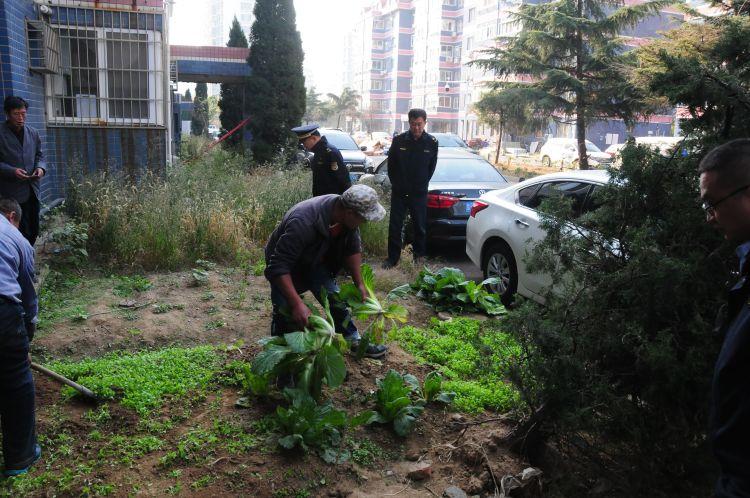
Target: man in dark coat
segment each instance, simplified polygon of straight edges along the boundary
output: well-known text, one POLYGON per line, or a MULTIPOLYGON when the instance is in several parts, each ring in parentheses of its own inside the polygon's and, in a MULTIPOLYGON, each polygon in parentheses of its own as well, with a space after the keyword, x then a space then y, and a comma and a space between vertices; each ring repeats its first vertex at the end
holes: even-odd
POLYGON ((402 231, 407 209, 411 215, 414 230, 413 241, 413 254, 416 261, 426 254, 426 228, 428 184, 436 168, 438 151, 438 140, 424 131, 427 119, 426 111, 420 109, 411 109, 408 114, 409 124, 409 131, 396 136, 393 140, 388 153, 388 174, 392 187, 392 191, 388 243, 388 257, 382 266, 388 268, 397 264, 400 257, 402 246, 402 231))
POLYGON ((351 185, 349 172, 345 166, 342 155, 338 149, 327 141, 326 137, 320 135, 318 124, 309 124, 291 129, 305 149, 314 154, 311 163, 313 179, 313 197, 328 194, 343 194, 351 185))
POLYGON ((34 286, 34 250, 17 229, 22 215, 20 205, 13 199, 0 199, 0 424, 2 428, 2 447, 5 468, 2 475, 9 477, 25 474, 31 465, 41 457, 41 449, 37 443, 35 424, 35 388, 30 368, 29 344, 34 334, 37 317, 37 297, 34 286))
POLYGON ((46 165, 44 161, 40 137, 36 130, 25 124, 28 103, 20 97, 9 96, 4 99, 4 110, 6 114, 6 121, 0 124, 0 196, 17 200, 23 210, 23 217, 20 221, 20 231, 33 246, 39 233, 39 181, 46 173, 46 165))
MULTIPOLYGON (((358 184, 349 189, 341 195, 330 194, 316 197, 300 202, 289 210, 271 235, 265 249, 266 270, 265 275, 271 285, 271 298, 273 306, 272 335, 282 335, 305 327, 311 312, 299 295, 309 290, 321 302, 321 289, 325 289, 330 295, 339 291, 334 277, 344 267, 364 297, 368 296, 360 271, 361 261, 361 241, 358 227, 368 221, 380 221, 385 215, 385 209, 379 204, 377 192, 369 186, 358 184), (285 308, 291 320, 284 316, 285 308)), ((345 305, 331 303, 331 312, 336 328, 354 348, 358 347, 360 336, 345 305)), ((386 346, 369 344, 364 355, 373 358, 380 358, 386 354, 386 346)))
POLYGON ((715 496, 720 498, 750 497, 750 211, 750 139, 738 139, 717 147, 708 153, 699 165, 700 181, 700 193, 707 220, 725 235, 726 239, 738 245, 736 250, 740 264, 740 279, 729 291, 728 303, 721 314, 719 325, 724 341, 715 365, 713 377, 710 425, 710 437, 715 455, 720 467, 720 475, 715 488, 715 496))

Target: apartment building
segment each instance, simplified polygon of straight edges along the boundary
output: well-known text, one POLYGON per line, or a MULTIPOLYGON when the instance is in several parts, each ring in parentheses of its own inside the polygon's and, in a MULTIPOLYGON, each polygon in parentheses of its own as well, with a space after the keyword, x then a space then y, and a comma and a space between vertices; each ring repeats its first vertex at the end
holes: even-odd
MULTIPOLYGON (((347 37, 344 62, 344 82, 362 95, 363 116, 360 123, 354 123, 354 128, 375 131, 401 131, 407 128, 406 110, 411 107, 422 107, 428 112, 429 130, 456 133, 464 137, 489 136, 493 131, 480 123, 472 108, 495 77, 470 62, 486 56, 482 51, 495 46, 499 37, 513 37, 523 28, 514 16, 521 4, 540 0, 375 0, 367 6, 347 37)), ((666 9, 658 14, 643 20, 638 26, 623 33, 631 45, 636 46, 683 21, 681 13, 666 9)), ((609 121, 591 125, 591 140, 602 146, 624 140, 626 134, 623 122, 609 121)), ((671 135, 675 116, 653 116, 650 121, 636 124, 635 134, 671 135)), ((572 127, 564 122, 552 122, 546 133, 558 136, 573 136, 572 127)), ((627 0, 627 3, 638 3, 644 0, 627 0)))

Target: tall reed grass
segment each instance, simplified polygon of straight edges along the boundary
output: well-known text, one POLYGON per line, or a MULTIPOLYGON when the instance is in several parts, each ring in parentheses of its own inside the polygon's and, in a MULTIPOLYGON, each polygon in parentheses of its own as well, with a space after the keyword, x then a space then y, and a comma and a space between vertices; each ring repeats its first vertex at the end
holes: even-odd
MULTIPOLYGON (((79 221, 89 224, 89 254, 115 266, 133 266, 148 269, 175 269, 192 264, 198 259, 209 259, 232 264, 255 263, 265 242, 286 211, 296 203, 310 197, 311 177, 309 170, 287 169, 278 164, 251 168, 244 156, 230 153, 217 148, 200 158, 172 167, 164 177, 148 175, 136 181, 108 173, 73 181, 68 201, 72 213, 79 221)), ((387 239, 387 220, 364 228, 362 232, 365 251, 378 256, 385 254, 387 239)))

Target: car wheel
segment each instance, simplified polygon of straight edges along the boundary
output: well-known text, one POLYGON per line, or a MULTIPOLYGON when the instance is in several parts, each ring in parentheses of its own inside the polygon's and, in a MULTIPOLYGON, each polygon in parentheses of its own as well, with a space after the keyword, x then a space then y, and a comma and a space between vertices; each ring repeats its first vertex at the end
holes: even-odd
POLYGON ((542 166, 545 167, 551 167, 551 161, 550 157, 545 155, 545 156, 542 157, 542 166))
POLYGON ((485 279, 490 278, 500 278, 500 283, 488 286, 490 291, 499 295, 503 304, 508 305, 513 301, 513 297, 517 290, 518 282, 518 277, 515 259, 510 249, 506 243, 502 242, 492 242, 484 252, 483 262, 482 267, 485 279))

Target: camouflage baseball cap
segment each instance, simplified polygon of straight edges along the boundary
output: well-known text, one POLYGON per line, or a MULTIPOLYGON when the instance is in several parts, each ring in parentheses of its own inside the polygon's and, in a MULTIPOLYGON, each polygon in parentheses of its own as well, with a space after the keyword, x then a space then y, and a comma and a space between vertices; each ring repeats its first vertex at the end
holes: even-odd
POLYGON ((367 221, 379 221, 383 219, 386 213, 385 209, 379 202, 379 198, 377 192, 371 187, 361 184, 356 184, 345 191, 341 196, 344 206, 355 211, 367 221))

